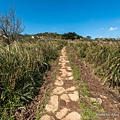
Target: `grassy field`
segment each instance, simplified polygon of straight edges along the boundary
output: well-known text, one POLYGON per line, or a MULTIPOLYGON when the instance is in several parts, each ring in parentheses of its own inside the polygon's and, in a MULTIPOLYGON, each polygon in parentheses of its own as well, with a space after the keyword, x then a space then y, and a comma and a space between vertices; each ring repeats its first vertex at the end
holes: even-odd
MULTIPOLYGON (((80 113, 82 117, 82 120, 95 120, 100 119, 98 120, 103 120, 104 118, 97 116, 98 113, 103 114, 107 113, 111 114, 115 111, 119 114, 119 104, 120 84, 120 42, 116 41, 111 42, 107 41, 103 42, 95 41, 70 41, 66 48, 67 48, 67 52, 70 63, 73 70, 74 79, 76 80, 76 86, 78 86, 79 97, 80 107, 80 113), (97 98, 103 102, 101 103, 100 103, 95 100, 97 98), (116 108, 115 105, 114 100, 118 101, 116 102, 118 106, 116 108), (105 98, 108 98, 106 100, 100 96, 104 95, 105 98), (110 93, 109 91, 115 91, 110 93), (109 107, 110 103, 112 107, 109 107)), ((114 116, 111 120, 115 118, 114 116)))
POLYGON ((0 116, 1 120, 5 120, 9 119, 10 120, 14 119, 14 114, 16 109, 25 105, 31 101, 37 94, 44 81, 43 78, 44 75, 47 70, 50 70, 51 65, 52 61, 56 60, 56 59, 59 55, 58 51, 62 48, 65 42, 61 41, 49 41, 51 42, 45 41, 43 42, 39 41, 35 41, 31 42, 25 41, 27 42, 15 42, 14 44, 10 45, 6 45, 3 43, 0 44, 0 116))
POLYGON ((119 41, 113 42, 102 42, 94 41, 90 41, 88 42, 76 42, 68 44, 69 49, 73 52, 75 56, 79 59, 89 63, 93 65, 93 67, 95 70, 95 74, 102 78, 103 81, 100 81, 104 83, 104 84, 108 82, 109 83, 109 87, 113 87, 113 88, 117 87, 120 93, 120 87, 119 89, 120 83, 120 43, 119 41))
MULTIPOLYGON (((60 40, 48 41, 34 41, 36 40, 31 41, 27 40, 27 41, 18 42, 14 42, 14 44, 8 45, 7 45, 3 42, 0 43, 0 116, 1 120, 14 120, 14 115, 17 108, 22 107, 31 102, 38 93, 38 92, 44 81, 43 77, 50 68, 52 64, 51 63, 56 60, 57 56, 58 58, 61 48, 68 43, 64 39, 64 41, 60 40)), ((97 75, 104 81, 100 81, 104 83, 109 83, 109 87, 117 88, 120 93, 120 42, 105 42, 93 41, 79 41, 75 42, 73 41, 69 41, 67 47, 70 52, 72 52, 77 59, 87 62, 93 66, 96 75, 97 75)), ((80 77, 77 73, 76 75, 76 79, 80 77)), ((76 68, 73 70, 77 71, 76 68)), ((77 72, 72 71, 75 73, 77 72)))

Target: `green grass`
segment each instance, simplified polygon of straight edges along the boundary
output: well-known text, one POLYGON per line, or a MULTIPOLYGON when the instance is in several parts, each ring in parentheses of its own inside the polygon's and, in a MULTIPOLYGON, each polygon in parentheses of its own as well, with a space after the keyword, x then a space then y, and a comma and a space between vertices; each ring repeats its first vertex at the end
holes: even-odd
POLYGON ((0 44, 0 116, 1 120, 5 120, 7 119, 14 120, 14 114, 17 108, 24 106, 34 99, 33 98, 38 94, 38 92, 44 81, 43 77, 47 70, 49 70, 51 66, 52 61, 56 60, 56 59, 59 55, 58 51, 67 43, 63 41, 49 41, 51 42, 45 41, 44 42, 38 41, 33 41, 27 42, 29 41, 25 41, 23 42, 17 42, 11 45, 6 45, 0 44))
POLYGON ((107 43, 99 43, 95 41, 92 41, 88 43, 80 42, 72 43, 68 44, 69 49, 70 49, 75 56, 80 60, 84 60, 89 63, 92 64, 93 67, 96 75, 100 76, 102 80, 101 82, 105 83, 104 84, 108 82, 109 83, 109 87, 111 87, 115 88, 115 87, 119 89, 120 85, 120 53, 120 43, 119 41, 115 41, 110 44, 109 40, 107 43))

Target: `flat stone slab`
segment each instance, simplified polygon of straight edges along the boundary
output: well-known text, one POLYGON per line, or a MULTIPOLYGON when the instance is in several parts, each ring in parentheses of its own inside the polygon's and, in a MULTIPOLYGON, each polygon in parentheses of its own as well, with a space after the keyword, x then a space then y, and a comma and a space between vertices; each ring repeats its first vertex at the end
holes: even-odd
POLYGON ((61 86, 65 83, 61 80, 56 80, 55 83, 55 85, 60 86, 61 86))
POLYGON ((67 63, 69 63, 68 59, 66 62, 67 63))
POLYGON ((70 100, 69 96, 66 94, 62 94, 60 97, 60 99, 65 100, 63 101, 69 102, 70 100))
POLYGON ((71 100, 74 101, 78 101, 79 100, 79 96, 77 91, 73 91, 75 92, 72 94, 68 94, 71 100))
POLYGON ((61 120, 81 120, 81 118, 82 118, 80 114, 76 112, 72 112, 70 113, 63 119, 61 120))
POLYGON ((65 91, 66 90, 62 87, 57 87, 53 90, 53 94, 54 94, 58 95, 64 93, 65 91))
POLYGON ((66 92, 71 91, 75 91, 76 88, 73 86, 71 87, 67 89, 66 88, 66 92))
POLYGON ((62 77, 66 77, 67 75, 67 74, 62 72, 61 78, 62 77))
POLYGON ((45 115, 41 117, 40 120, 56 120, 54 118, 48 115, 45 115))
POLYGON ((71 72, 67 72, 68 77, 69 76, 73 76, 73 73, 71 72))
POLYGON ((66 69, 71 71, 73 69, 70 67, 66 67, 68 68, 66 69))
POLYGON ((59 70, 66 73, 67 72, 65 68, 62 68, 60 69, 59 70))
POLYGON ((69 110, 66 108, 62 108, 64 109, 60 110, 60 112, 57 112, 56 116, 58 119, 62 119, 67 113, 69 110))
POLYGON ((61 77, 60 76, 56 76, 56 78, 57 80, 61 80, 61 77))
POLYGON ((72 75, 70 78, 69 76, 67 80, 73 80, 74 79, 72 75))
POLYGON ((52 95, 49 102, 50 103, 46 105, 45 110, 49 112, 53 112, 53 114, 56 110, 57 112, 58 106, 58 96, 57 95, 53 95, 53 97, 52 95))

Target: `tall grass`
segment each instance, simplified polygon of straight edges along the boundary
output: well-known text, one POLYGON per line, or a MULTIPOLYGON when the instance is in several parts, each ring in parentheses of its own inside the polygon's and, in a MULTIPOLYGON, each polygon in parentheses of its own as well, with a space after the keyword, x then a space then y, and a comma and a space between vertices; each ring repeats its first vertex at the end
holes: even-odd
POLYGON ((68 46, 69 49, 73 51, 74 55, 77 55, 75 56, 79 58, 77 59, 86 60, 84 61, 88 62, 93 65, 96 70, 96 74, 100 76, 104 81, 104 83, 110 82, 109 87, 114 87, 112 88, 118 87, 119 90, 120 88, 120 42, 114 42, 111 44, 108 43, 110 42, 104 43, 100 43, 93 41, 88 43, 87 42, 83 43, 85 42, 70 43, 68 46))
POLYGON ((19 42, 17 42, 12 45, 6 46, 0 45, 0 116, 1 120, 5 120, 10 119, 10 120, 14 119, 14 114, 16 109, 21 106, 25 105, 25 104, 30 102, 34 96, 38 93, 38 91, 42 85, 43 81, 43 77, 46 71, 50 69, 50 63, 58 57, 58 50, 60 50, 63 46, 64 42, 60 41, 52 42, 43 42, 37 41, 31 43, 27 42, 23 43, 19 42))

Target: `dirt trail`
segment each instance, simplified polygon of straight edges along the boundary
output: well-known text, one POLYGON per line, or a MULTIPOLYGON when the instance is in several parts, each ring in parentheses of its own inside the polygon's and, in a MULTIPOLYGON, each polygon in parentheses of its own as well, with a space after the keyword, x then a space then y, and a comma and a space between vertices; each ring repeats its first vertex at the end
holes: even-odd
POLYGON ((71 67, 70 66, 68 59, 66 55, 66 52, 65 47, 64 47, 61 52, 61 55, 59 61, 59 69, 57 74, 56 77, 54 88, 51 94, 49 103, 45 106, 46 115, 42 116, 40 120, 81 120, 81 115, 79 113, 79 104, 78 99, 79 101, 79 96, 75 86, 74 80, 71 67))

